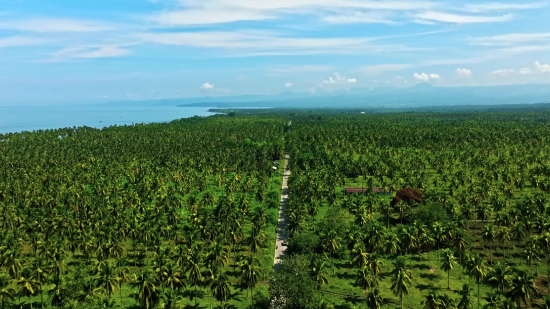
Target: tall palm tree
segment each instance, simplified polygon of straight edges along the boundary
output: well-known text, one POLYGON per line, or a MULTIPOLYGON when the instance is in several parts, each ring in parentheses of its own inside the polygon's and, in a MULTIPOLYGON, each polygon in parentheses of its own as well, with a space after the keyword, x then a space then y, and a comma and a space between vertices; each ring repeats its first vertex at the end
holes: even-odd
POLYGON ((312 261, 311 270, 311 275, 313 279, 316 283, 316 287, 318 291, 319 290, 323 287, 321 286, 328 284, 328 278, 326 277, 325 270, 326 266, 325 262, 321 259, 315 259, 312 261))
POLYGON ((10 302, 14 300, 16 293, 14 289, 9 287, 11 279, 7 274, 0 273, 0 309, 4 309, 7 304, 8 306, 10 302))
POLYGON ((396 303, 394 301, 388 298, 383 297, 380 292, 379 288, 375 288, 374 290, 368 293, 366 298, 367 304, 367 308, 372 309, 381 309, 384 305, 396 303))
POLYGON ((241 273, 240 282, 247 290, 247 299, 248 295, 249 289, 252 295, 252 303, 253 301, 253 289, 259 280, 262 274, 261 266, 259 266, 259 262, 255 256, 251 255, 244 260, 241 265, 241 273))
POLYGON ((113 262, 109 260, 106 264, 105 262, 102 267, 98 271, 96 275, 96 287, 103 287, 107 294, 107 298, 110 298, 111 294, 115 292, 115 291, 119 286, 119 279, 120 279, 117 275, 116 271, 116 267, 113 262))
POLYGON ((334 264, 334 255, 338 249, 339 249, 341 240, 340 238, 337 234, 335 230, 331 230, 324 238, 322 242, 323 244, 324 249, 330 253, 331 263, 333 266, 334 264))
POLYGON ((550 309, 550 297, 545 297, 542 301, 542 302, 537 303, 533 304, 534 309, 535 308, 542 309, 550 309))
POLYGON ((65 283, 64 276, 60 275, 61 276, 54 276, 52 281, 51 283, 53 284, 53 288, 49 290, 49 294, 51 302, 52 305, 58 307, 62 307, 65 303, 69 295, 68 296, 68 291, 65 283))
POLYGON ((422 307, 425 309, 440 309, 441 307, 441 303, 438 298, 437 294, 435 292, 431 291, 427 296, 426 294, 425 300, 421 302, 421 305, 425 305, 422 307))
POLYGON ((444 258, 443 262, 441 266, 442 270, 446 271, 448 275, 448 288, 450 291, 450 271, 454 269, 456 267, 457 263, 453 254, 451 250, 449 249, 448 249, 444 251, 444 258))
POLYGON ((355 284, 361 287, 365 293, 367 293, 369 289, 376 286, 376 281, 371 269, 367 267, 364 267, 359 270, 358 271, 356 277, 355 284))
POLYGON ((512 278, 511 287, 510 291, 507 293, 507 297, 515 302, 520 309, 524 304, 528 308, 533 300, 537 297, 539 293, 537 292, 535 284, 535 277, 523 271, 518 271, 512 278))
POLYGON ((83 281, 79 286, 79 291, 75 294, 77 301, 84 302, 90 299, 103 299, 105 291, 103 287, 96 287, 96 283, 94 278, 90 278, 83 279, 83 281))
POLYGON ((32 267, 33 276, 37 279, 36 280, 39 284, 39 288, 38 292, 40 295, 41 303, 42 309, 43 307, 43 285, 46 281, 48 277, 49 274, 48 267, 45 262, 45 261, 46 260, 39 256, 36 256, 34 262, 31 267, 32 267))
POLYGON ((224 307, 224 303, 228 300, 231 295, 230 288, 231 285, 229 280, 224 273, 220 273, 215 275, 214 279, 211 283, 210 288, 213 296, 219 301, 222 308, 224 307))
POLYGON ((462 289, 457 292, 460 295, 459 302, 457 305, 457 309, 471 309, 473 305, 473 301, 471 298, 471 294, 470 292, 471 290, 468 284, 464 283, 466 284, 463 284, 462 289))
POLYGON ((483 309, 500 309, 502 305, 501 294, 497 293, 488 293, 486 297, 484 297, 486 303, 483 307, 483 309))
POLYGON ((119 266, 116 270, 116 280, 118 283, 118 287, 120 295, 120 306, 123 307, 122 296, 122 284, 131 282, 130 271, 127 267, 121 266, 119 266))
POLYGON ((489 253, 490 259, 492 262, 492 252, 491 245, 495 240, 496 235, 494 227, 492 224, 488 224, 483 227, 482 233, 482 237, 485 243, 485 244, 489 246, 489 253))
POLYGON ((498 262, 488 274, 487 277, 487 281, 502 294, 504 293, 504 290, 510 286, 510 281, 512 276, 512 272, 510 267, 505 264, 498 262))
POLYGON ((411 284, 412 272, 406 268, 405 261, 402 259, 398 259, 394 264, 394 270, 392 271, 391 288, 392 291, 395 296, 399 297, 401 309, 403 308, 403 297, 407 295, 409 291, 407 287, 411 284))
POLYGON ((29 269, 23 269, 21 276, 16 282, 18 289, 18 294, 21 296, 28 296, 28 302, 31 308, 32 309, 31 297, 35 295, 39 289, 39 282, 30 273, 29 269))
POLYGON ((140 308, 145 309, 150 309, 156 306, 159 300, 159 292, 156 287, 154 283, 153 273, 150 269, 146 269, 137 274, 132 284, 132 285, 138 288, 138 293, 135 295, 137 296, 140 308))
POLYGON ((440 303, 440 308, 443 309, 456 309, 455 299, 451 298, 449 295, 445 294, 437 296, 440 303))
POLYGON ((194 286, 194 290, 195 308, 197 304, 197 286, 200 285, 203 279, 202 272, 202 254, 199 250, 195 250, 192 254, 188 256, 186 263, 186 271, 189 282, 194 286))
POLYGON ((159 272, 159 277, 161 286, 168 288, 172 290, 176 290, 181 291, 184 286, 184 281, 182 275, 182 273, 176 263, 169 263, 161 268, 159 272))
POLYGON ((480 297, 481 299, 480 290, 480 286, 481 282, 486 276, 490 269, 487 265, 486 261, 477 255, 472 257, 471 256, 468 267, 468 272, 470 276, 474 277, 478 287, 478 309, 480 308, 480 297))
POLYGON ((353 263, 355 267, 361 268, 366 266, 369 262, 369 253, 365 251, 363 247, 361 246, 357 247, 352 250, 352 263, 353 263))
POLYGON ((169 289, 164 291, 163 291, 161 296, 164 300, 163 309, 180 309, 181 307, 179 304, 182 298, 176 291, 169 289))

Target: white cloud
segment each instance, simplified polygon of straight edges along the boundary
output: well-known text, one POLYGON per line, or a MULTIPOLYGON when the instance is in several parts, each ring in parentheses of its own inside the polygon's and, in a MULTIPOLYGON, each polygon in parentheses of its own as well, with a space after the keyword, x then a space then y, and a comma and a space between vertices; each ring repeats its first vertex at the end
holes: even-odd
POLYGON ((469 23, 486 23, 505 22, 509 21, 513 19, 513 15, 509 14, 498 16, 491 16, 469 15, 463 15, 453 14, 445 12, 433 11, 428 11, 416 15, 416 19, 422 21, 434 22, 447 23, 464 24, 469 23))
POLYGON ((550 72, 550 65, 548 64, 541 64, 537 61, 536 63, 535 61, 535 66, 539 72, 550 72))
POLYGON ((290 82, 287 82, 285 85, 286 88, 290 88, 294 86, 294 84, 290 82))
POLYGON ((396 22, 392 20, 393 14, 388 13, 383 11, 366 12, 358 11, 347 11, 345 12, 340 12, 336 14, 326 15, 322 16, 322 20, 329 23, 338 24, 366 23, 372 23, 391 24, 396 24, 396 22))
POLYGON ((469 40, 470 45, 489 46, 512 46, 518 44, 524 45, 527 43, 537 43, 546 42, 550 41, 550 32, 545 33, 512 33, 500 35, 473 38, 469 40))
POLYGON ((441 79, 441 77, 437 74, 429 74, 423 73, 417 74, 419 73, 414 73, 414 75, 413 75, 415 80, 423 82, 435 81, 441 79))
POLYGON ((327 89, 329 90, 333 90, 337 88, 348 88, 352 85, 357 83, 357 82, 356 78, 349 78, 336 72, 334 74, 327 79, 322 81, 319 86, 321 88, 327 89))
POLYGON ((119 57, 124 56, 130 53, 130 51, 126 49, 121 48, 117 46, 90 46, 88 47, 79 47, 67 48, 54 53, 54 59, 62 60, 65 59, 71 59, 97 58, 106 58, 119 57))
POLYGON ((288 49, 289 48, 301 49, 320 48, 332 48, 353 47, 358 48, 371 40, 367 38, 294 38, 278 36, 270 32, 255 32, 251 31, 247 32, 211 31, 204 31, 200 32, 159 33, 147 33, 140 36, 143 40, 154 43, 169 45, 177 45, 199 47, 221 48, 236 49, 243 48, 265 50, 280 48, 288 49))
POLYGON ((407 64, 381 64, 377 65, 365 66, 359 69, 362 72, 368 75, 374 76, 379 75, 381 75, 388 72, 399 71, 407 69, 411 67, 411 65, 407 64))
POLYGON ((400 0, 379 1, 369 0, 340 0, 336 1, 324 0, 290 0, 268 1, 246 0, 180 0, 180 5, 176 10, 163 12, 151 16, 151 20, 160 24, 167 25, 210 24, 269 19, 295 14, 319 16, 327 22, 338 23, 352 23, 379 22, 386 23, 390 21, 386 18, 381 18, 381 12, 386 16, 392 12, 407 12, 413 10, 428 10, 441 6, 433 1, 421 0, 404 1, 400 0), (378 16, 374 12, 378 12, 378 16))
POLYGON ((328 37, 288 37, 277 33, 266 31, 201 31, 197 32, 179 32, 145 33, 138 36, 142 41, 159 44, 196 47, 201 48, 211 48, 224 49, 225 55, 232 57, 290 55, 327 54, 364 54, 365 52, 376 53, 399 52, 425 50, 425 48, 413 48, 402 45, 379 45, 371 43, 376 38, 360 37, 338 37, 332 38, 328 37))
POLYGON ((47 41, 44 39, 28 37, 21 37, 17 36, 15 37, 6 37, 0 38, 0 48, 19 47, 26 46, 39 45, 44 43, 47 41))
POLYGON ((471 70, 463 68, 457 68, 455 72, 456 72, 456 75, 460 78, 466 78, 471 76, 472 75, 471 70))
POLYGON ((515 4, 511 3, 507 3, 491 2, 493 3, 473 4, 467 4, 461 9, 465 11, 476 13, 481 13, 493 11, 504 12, 512 11, 517 10, 527 10, 541 8, 546 7, 548 4, 544 2, 532 3, 515 4))
POLYGON ((202 84, 200 87, 201 91, 202 90, 209 91, 207 90, 212 90, 216 87, 214 85, 207 82, 207 83, 202 84))
POLYGON ((192 25, 207 24, 226 23, 240 21, 262 20, 267 19, 275 17, 274 16, 265 12, 249 10, 240 10, 236 9, 231 11, 220 9, 211 9, 207 10, 203 9, 193 9, 189 10, 186 10, 161 13, 150 18, 151 21, 170 26, 183 25, 192 25))
POLYGON ((527 75, 531 73, 531 70, 528 68, 523 68, 519 70, 518 73, 523 75, 527 75))
POLYGON ((285 74, 290 73, 300 73, 321 72, 325 72, 334 70, 335 69, 331 66, 315 65, 304 65, 300 66, 287 66, 276 68, 269 69, 270 72, 275 73, 285 74))
POLYGON ((494 71, 490 74, 494 75, 503 76, 507 76, 512 73, 515 73, 516 71, 512 69, 501 69, 494 71))
POLYGON ((112 30, 114 28, 102 23, 92 21, 68 19, 48 18, 38 18, 34 19, 14 20, 0 22, 0 29, 14 30, 18 31, 35 32, 96 32, 112 30))

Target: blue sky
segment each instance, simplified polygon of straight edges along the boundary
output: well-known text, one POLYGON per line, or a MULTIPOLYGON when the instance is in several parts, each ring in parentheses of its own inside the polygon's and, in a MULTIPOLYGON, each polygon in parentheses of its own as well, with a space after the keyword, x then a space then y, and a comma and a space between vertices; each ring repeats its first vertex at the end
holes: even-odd
POLYGON ((454 1, 406 0, 396 1, 338 0, 107 0, 84 1, 63 0, 0 0, 0 105, 31 104, 77 104, 118 100, 137 100, 212 95, 275 94, 286 91, 311 92, 328 92, 353 88, 386 86, 407 87, 420 82, 428 82, 438 86, 493 85, 524 83, 550 83, 550 2, 503 1, 497 2, 478 0, 454 1))

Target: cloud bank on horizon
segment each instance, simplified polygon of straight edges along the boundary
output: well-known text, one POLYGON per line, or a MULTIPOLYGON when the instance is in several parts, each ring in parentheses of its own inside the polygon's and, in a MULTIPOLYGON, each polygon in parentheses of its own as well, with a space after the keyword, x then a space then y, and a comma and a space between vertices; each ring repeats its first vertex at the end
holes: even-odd
POLYGON ((356 87, 411 86, 422 81, 442 86, 495 85, 522 83, 550 83, 550 22, 550 1, 518 1, 452 0, 445 2, 430 0, 289 0, 267 1, 245 0, 191 0, 77 1, 61 0, 46 4, 30 0, 0 0, 0 65, 7 74, 0 75, 0 105, 27 103, 78 103, 128 99, 153 99, 201 95, 254 94, 274 94, 289 90, 321 92, 345 91, 356 87))

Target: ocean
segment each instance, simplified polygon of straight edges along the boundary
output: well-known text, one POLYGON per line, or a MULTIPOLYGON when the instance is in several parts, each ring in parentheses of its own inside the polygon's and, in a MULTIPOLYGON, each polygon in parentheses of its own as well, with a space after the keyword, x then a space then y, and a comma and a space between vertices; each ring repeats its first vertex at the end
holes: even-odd
POLYGON ((182 118, 187 118, 195 116, 207 116, 215 114, 207 111, 210 108, 197 107, 157 106, 158 107, 136 106, 78 105, 80 106, 53 106, 47 107, 43 106, 39 107, 24 106, 16 107, 4 107, 0 106, 0 134, 7 133, 71 127, 87 126, 98 128, 115 125, 130 125, 134 123, 142 123, 165 122, 182 118))

